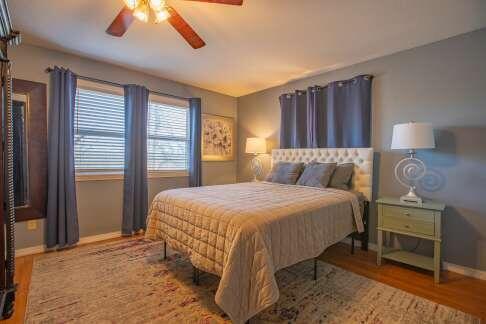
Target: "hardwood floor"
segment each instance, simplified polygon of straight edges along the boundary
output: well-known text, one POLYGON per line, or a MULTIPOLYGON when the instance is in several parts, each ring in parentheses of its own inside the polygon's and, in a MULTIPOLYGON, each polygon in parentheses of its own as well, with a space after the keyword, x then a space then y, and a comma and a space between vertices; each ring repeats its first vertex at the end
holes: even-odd
POLYGON ((433 272, 423 270, 386 260, 380 267, 376 265, 376 252, 370 251, 366 252, 356 249, 354 255, 350 255, 350 249, 348 245, 340 243, 328 249, 320 258, 329 263, 369 278, 386 284, 444 305, 452 307, 482 318, 482 321, 486 320, 486 281, 464 276, 453 272, 445 271, 441 271, 441 284, 435 284, 433 280, 433 272))
POLYGON ((15 305, 14 312, 11 318, 0 322, 5 323, 24 323, 24 316, 26 309, 27 299, 31 276, 34 256, 30 255, 31 256, 27 256, 16 258, 15 281, 18 284, 17 289, 15 305))
MULTIPOLYGON (((342 268, 422 297, 463 311, 477 316, 486 321, 486 281, 476 279, 451 272, 444 271, 441 276, 442 284, 434 284, 432 273, 407 266, 387 261, 380 268, 376 264, 376 253, 371 251, 366 252, 356 249, 354 255, 350 255, 350 246, 340 243, 330 248, 320 257, 323 261, 333 264, 342 268)), ((16 258, 16 276, 15 280, 18 285, 16 300, 15 311, 11 318, 0 323, 23 323, 33 263, 34 255, 16 258)))

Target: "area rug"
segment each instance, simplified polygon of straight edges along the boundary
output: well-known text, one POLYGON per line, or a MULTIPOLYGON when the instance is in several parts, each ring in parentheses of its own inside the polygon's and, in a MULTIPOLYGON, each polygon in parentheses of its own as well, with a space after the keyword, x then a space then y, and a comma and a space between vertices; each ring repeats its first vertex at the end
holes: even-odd
MULTIPOLYGON (((227 323, 231 322, 213 301, 218 282, 217 276, 206 274, 201 276, 199 287, 192 284, 192 267, 189 261, 179 254, 172 255, 166 261, 161 260, 162 243, 147 241, 141 238, 80 247, 65 251, 49 253, 35 258, 26 314, 26 323, 227 323)), ((435 303, 320 261, 317 281, 312 280, 313 261, 306 261, 279 271, 276 275, 280 290, 280 299, 276 304, 252 319, 250 323, 479 323, 479 319, 457 310, 435 303)))

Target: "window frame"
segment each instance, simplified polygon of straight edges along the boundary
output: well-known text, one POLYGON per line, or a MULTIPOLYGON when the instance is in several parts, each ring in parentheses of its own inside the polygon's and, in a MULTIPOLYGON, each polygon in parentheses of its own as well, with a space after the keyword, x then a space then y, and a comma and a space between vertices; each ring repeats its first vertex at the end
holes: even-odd
MULTIPOLYGON (((187 117, 186 120, 186 127, 187 133, 186 142, 186 147, 188 155, 189 155, 190 143, 190 130, 189 105, 189 101, 155 94, 151 93, 149 96, 149 111, 150 109, 150 102, 154 102, 156 103, 186 110, 187 117)), ((148 178, 169 177, 179 176, 180 177, 184 176, 187 177, 189 176, 189 156, 187 157, 186 164, 186 168, 183 170, 148 170, 148 178)), ((147 133, 147 143, 150 136, 147 133)), ((147 149, 147 164, 148 162, 148 147, 147 149)))
MULTIPOLYGON (((124 180, 124 169, 114 169, 106 170, 100 169, 96 170, 88 169, 81 169, 75 168, 75 182, 114 180, 124 180)), ((124 93, 123 88, 119 87, 86 80, 78 79, 76 92, 78 88, 108 93, 124 97, 124 93)), ((189 175, 189 161, 187 161, 186 168, 185 170, 147 170, 147 179, 165 178, 188 177, 189 175)), ((151 94, 149 96, 149 106, 151 101, 154 101, 158 103, 173 106, 184 109, 189 109, 189 101, 157 95, 151 94)), ((186 145, 189 150, 189 115, 187 121, 187 132, 188 130, 186 145)))

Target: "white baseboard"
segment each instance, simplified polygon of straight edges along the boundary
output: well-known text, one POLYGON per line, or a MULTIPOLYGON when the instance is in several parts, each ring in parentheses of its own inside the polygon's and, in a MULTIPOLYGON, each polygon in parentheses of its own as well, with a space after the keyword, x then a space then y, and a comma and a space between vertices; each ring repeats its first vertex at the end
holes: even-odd
MULTIPOLYGON (((91 236, 81 237, 77 245, 82 245, 95 242, 102 241, 114 238, 121 237, 121 231, 107 233, 91 236)), ((50 250, 44 245, 38 245, 30 247, 27 248, 17 249, 15 253, 17 257, 25 256, 29 255, 42 253, 50 250)))
POLYGON ((78 245, 86 244, 101 241, 115 238, 120 237, 122 236, 121 231, 117 231, 115 232, 107 233, 96 235, 91 236, 81 237, 78 243, 78 245))
POLYGON ((15 253, 15 257, 20 257, 35 254, 42 253, 46 251, 46 249, 45 245, 37 245, 39 246, 34 246, 20 249, 16 249, 15 253))
POLYGON ((486 280, 486 271, 481 270, 462 266, 447 262, 443 262, 442 265, 443 265, 443 269, 446 270, 457 273, 467 276, 483 280, 486 280))
MULTIPOLYGON (((445 270, 461 274, 462 275, 479 279, 486 280, 486 271, 481 270, 458 265, 448 262, 442 261, 442 270, 445 270)), ((377 251, 377 245, 373 243, 369 243, 368 246, 369 250, 377 251)), ((345 238, 342 242, 347 244, 351 244, 351 238, 345 238)), ((362 243, 358 240, 355 240, 355 246, 360 247, 362 243)))

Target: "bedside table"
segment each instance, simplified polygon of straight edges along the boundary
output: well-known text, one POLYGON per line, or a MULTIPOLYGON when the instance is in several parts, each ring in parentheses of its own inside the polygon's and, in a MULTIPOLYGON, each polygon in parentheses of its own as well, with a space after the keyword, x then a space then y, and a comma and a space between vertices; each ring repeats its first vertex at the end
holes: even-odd
POLYGON ((413 204, 402 203, 398 198, 381 198, 376 201, 378 209, 378 241, 377 264, 381 266, 381 259, 383 258, 404 263, 425 269, 430 270, 434 272, 434 282, 439 283, 440 279, 441 257, 441 221, 442 213, 445 208, 444 204, 430 201, 426 201, 420 206, 413 204), (389 232, 430 240, 434 242, 434 257, 429 257, 398 249, 383 247, 383 232, 389 232))

